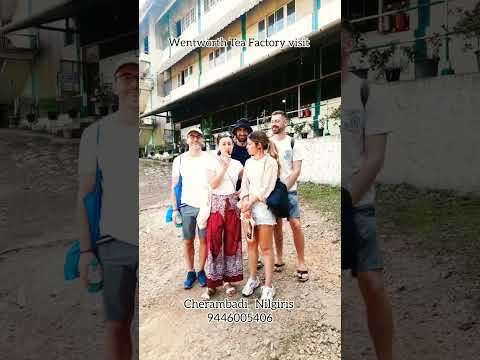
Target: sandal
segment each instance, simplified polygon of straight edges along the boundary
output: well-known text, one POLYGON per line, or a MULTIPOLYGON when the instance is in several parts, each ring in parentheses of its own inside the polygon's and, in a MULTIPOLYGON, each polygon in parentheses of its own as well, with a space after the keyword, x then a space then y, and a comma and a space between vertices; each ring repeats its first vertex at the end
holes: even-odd
POLYGON ((309 277, 308 270, 297 270, 296 275, 297 280, 301 282, 305 282, 309 280, 309 277))
POLYGON ((275 263, 274 266, 274 272, 278 272, 279 273, 283 271, 283 267, 287 264, 283 263, 279 264, 275 263))
POLYGON ((230 297, 231 296, 233 296, 237 292, 236 288, 229 283, 225 283, 223 286, 223 287, 225 290, 226 295, 230 297))
POLYGON ((216 289, 212 288, 207 288, 207 290, 201 295, 201 299, 207 301, 211 300, 211 297, 216 293, 216 289))
POLYGON ((263 264, 261 260, 258 260, 257 263, 257 270, 258 270, 262 268, 263 268, 264 265, 263 264))

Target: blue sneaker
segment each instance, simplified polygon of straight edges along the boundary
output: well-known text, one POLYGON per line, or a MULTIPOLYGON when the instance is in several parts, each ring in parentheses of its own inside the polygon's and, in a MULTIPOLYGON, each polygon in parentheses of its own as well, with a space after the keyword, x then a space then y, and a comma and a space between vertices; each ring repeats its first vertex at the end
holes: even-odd
POLYGON ((194 271, 189 271, 187 274, 187 276, 184 282, 184 289, 188 289, 192 288, 193 285, 196 279, 196 272, 194 271))
POLYGON ((198 272, 198 281, 201 287, 205 287, 207 283, 207 278, 206 274, 204 270, 198 272))

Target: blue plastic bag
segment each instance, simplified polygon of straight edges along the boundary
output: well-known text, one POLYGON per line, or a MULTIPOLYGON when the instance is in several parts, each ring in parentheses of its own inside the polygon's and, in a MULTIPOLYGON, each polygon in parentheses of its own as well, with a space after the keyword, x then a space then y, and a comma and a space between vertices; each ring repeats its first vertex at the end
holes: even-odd
POLYGON ((165 219, 166 223, 171 223, 173 220, 173 210, 172 206, 168 206, 166 212, 166 217, 165 219))
MULTIPOLYGON (((102 199, 102 174, 97 160, 96 167, 95 184, 94 189, 84 197, 83 201, 87 214, 91 243, 91 249, 95 252, 97 247, 96 243, 100 236, 100 223, 102 199)), ((64 276, 65 280, 72 280, 78 278, 80 275, 78 270, 78 266, 80 257, 80 243, 78 239, 74 242, 67 252, 64 265, 64 276)), ((97 146, 99 141, 99 127, 97 130, 97 146)))

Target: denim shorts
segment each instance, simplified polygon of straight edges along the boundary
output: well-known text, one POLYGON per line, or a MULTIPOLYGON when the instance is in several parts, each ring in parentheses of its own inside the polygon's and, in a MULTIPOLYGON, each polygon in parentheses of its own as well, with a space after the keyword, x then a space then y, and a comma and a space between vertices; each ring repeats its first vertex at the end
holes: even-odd
POLYGON ((124 242, 112 238, 107 242, 98 245, 98 258, 102 265, 103 281, 103 298, 106 320, 113 321, 122 321, 131 319, 134 313, 135 305, 136 289, 138 282, 137 275, 139 259, 139 247, 135 245, 124 242))
POLYGON ((288 220, 292 219, 296 219, 300 218, 300 211, 298 195, 297 191, 290 191, 292 192, 288 192, 289 208, 289 213, 288 220))
POLYGON ((357 258, 357 266, 354 272, 363 272, 383 269, 383 261, 377 237, 377 231, 375 209, 372 205, 364 205, 353 208, 353 217, 355 225, 355 240, 358 245, 357 258))
POLYGON ((267 205, 263 202, 257 202, 252 208, 252 215, 254 222, 255 220, 255 225, 275 225, 276 223, 276 218, 272 212, 268 209, 267 205))
POLYGON ((206 238, 206 229, 199 230, 197 223, 197 217, 199 213, 199 208, 192 207, 188 205, 180 207, 180 211, 182 218, 182 231, 184 240, 194 240, 197 230, 199 238, 206 238))

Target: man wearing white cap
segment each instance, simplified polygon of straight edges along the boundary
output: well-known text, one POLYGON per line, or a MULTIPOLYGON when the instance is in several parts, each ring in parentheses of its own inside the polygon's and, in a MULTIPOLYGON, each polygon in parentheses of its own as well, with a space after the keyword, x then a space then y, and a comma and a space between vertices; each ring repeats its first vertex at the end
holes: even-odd
POLYGON ((132 352, 131 326, 134 310, 138 264, 138 148, 139 90, 138 83, 139 79, 138 56, 123 58, 115 67, 113 90, 119 101, 119 107, 117 112, 110 114, 91 125, 84 132, 81 139, 78 169, 79 177, 80 258, 79 267, 80 276, 85 285, 89 286, 88 275, 88 266, 97 256, 102 266, 103 284, 103 294, 107 324, 108 359, 131 359, 132 352), (102 198, 100 224, 100 238, 97 242, 97 252, 93 250, 90 238, 87 214, 82 199, 94 189, 97 161, 102 174, 102 198))
POLYGON ((172 168, 172 192, 171 197, 174 223, 178 222, 180 216, 181 218, 184 249, 184 254, 187 270, 187 275, 183 285, 185 289, 190 289, 198 277, 199 286, 205 287, 207 280, 206 274, 204 270, 207 256, 206 249, 206 222, 203 214, 210 212, 204 209, 208 204, 208 193, 209 191, 207 173, 208 169, 214 169, 212 157, 202 150, 203 140, 203 132, 198 128, 192 128, 187 131, 186 138, 187 144, 189 148, 187 152, 175 158, 172 168), (194 257, 195 253, 194 240, 197 232, 200 241, 199 250, 199 270, 197 275, 194 268, 194 257), (177 204, 177 200, 175 192, 175 188, 179 181, 181 175, 182 181, 181 204, 177 204))

